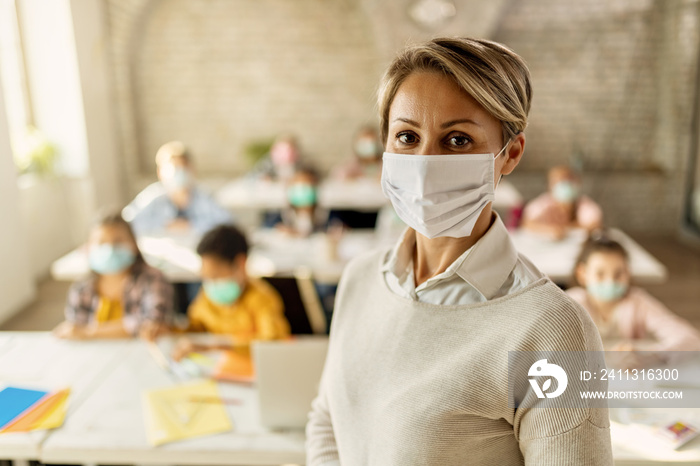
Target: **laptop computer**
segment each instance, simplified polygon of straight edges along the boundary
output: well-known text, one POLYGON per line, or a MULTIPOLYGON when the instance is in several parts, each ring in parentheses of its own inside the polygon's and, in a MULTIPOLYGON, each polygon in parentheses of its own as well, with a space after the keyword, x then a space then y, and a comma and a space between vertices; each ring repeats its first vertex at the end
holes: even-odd
POLYGON ((255 341, 252 346, 252 350, 259 400, 259 409, 261 424, 266 427, 274 429, 293 428, 304 428, 307 422, 312 400, 316 397, 327 351, 328 341, 327 336, 299 336, 290 340, 274 341, 255 341))

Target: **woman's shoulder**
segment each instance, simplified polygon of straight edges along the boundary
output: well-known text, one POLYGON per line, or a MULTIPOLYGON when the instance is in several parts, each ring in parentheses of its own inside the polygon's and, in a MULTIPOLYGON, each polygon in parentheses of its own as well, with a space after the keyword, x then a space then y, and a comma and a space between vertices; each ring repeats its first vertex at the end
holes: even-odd
POLYGON ((378 271, 383 263, 387 255, 391 251, 391 247, 383 247, 366 251, 352 258, 346 265, 343 271, 343 277, 354 277, 358 275, 364 276, 371 275, 373 271, 378 271))
POLYGON ((549 279, 545 279, 530 287, 530 294, 526 293, 520 305, 515 307, 521 311, 521 324, 527 331, 528 338, 533 341, 543 342, 553 350, 568 351, 595 350, 602 350, 599 333, 587 310, 568 293, 563 291, 549 279))

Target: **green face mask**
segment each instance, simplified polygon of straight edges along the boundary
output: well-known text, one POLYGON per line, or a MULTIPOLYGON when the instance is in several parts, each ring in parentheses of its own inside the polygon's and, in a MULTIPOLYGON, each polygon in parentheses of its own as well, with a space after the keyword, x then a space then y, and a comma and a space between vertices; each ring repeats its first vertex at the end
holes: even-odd
POLYGON ((241 293, 241 287, 236 281, 229 279, 223 279, 219 280, 207 280, 203 282, 203 288, 208 298, 213 302, 220 305, 229 305, 234 303, 239 297, 241 293))
POLYGON ((588 284, 586 288, 589 293, 597 299, 608 302, 621 299, 627 292, 628 288, 626 284, 612 281, 607 281, 603 282, 597 282, 588 284))
POLYGON ((317 198, 316 189, 314 186, 307 184, 296 184, 289 187, 287 194, 289 203, 295 207, 309 207, 315 205, 317 198))

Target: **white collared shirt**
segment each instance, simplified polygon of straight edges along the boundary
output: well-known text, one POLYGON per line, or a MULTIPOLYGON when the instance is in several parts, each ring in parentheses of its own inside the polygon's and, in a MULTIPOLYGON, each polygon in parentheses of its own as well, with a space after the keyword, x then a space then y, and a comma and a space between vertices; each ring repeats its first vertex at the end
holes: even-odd
POLYGON ((487 232, 471 247, 462 254, 443 272, 433 277, 416 287, 414 275, 413 252, 416 246, 416 231, 410 228, 405 231, 396 245, 384 259, 382 270, 385 281, 392 292, 404 297, 422 302, 441 305, 469 304, 486 301, 513 293, 536 281, 544 276, 528 259, 518 253, 509 236, 508 231, 498 215, 494 213, 496 217, 487 232))

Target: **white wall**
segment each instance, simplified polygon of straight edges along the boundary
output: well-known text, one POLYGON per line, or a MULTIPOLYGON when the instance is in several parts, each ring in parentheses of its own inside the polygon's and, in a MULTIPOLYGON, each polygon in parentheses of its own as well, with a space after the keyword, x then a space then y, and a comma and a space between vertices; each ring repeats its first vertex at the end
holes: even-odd
POLYGON ((123 183, 114 133, 105 32, 106 26, 101 2, 93 0, 19 0, 18 7, 32 109, 36 125, 59 150, 59 178, 24 177, 20 180, 18 200, 21 224, 24 228, 29 269, 33 278, 39 279, 46 276, 52 262, 85 240, 90 219, 97 208, 104 206, 122 207, 123 202, 122 187, 123 183))
POLYGON ((4 320, 33 299, 35 291, 27 253, 27 247, 20 217, 19 199, 14 165, 11 153, 7 123, 2 93, 0 93, 0 216, 3 220, 0 230, 0 297, 0 321, 4 320))

